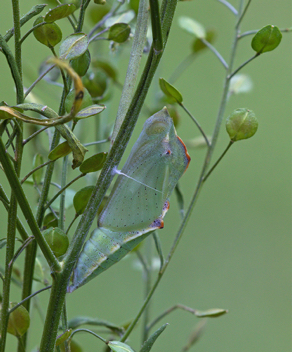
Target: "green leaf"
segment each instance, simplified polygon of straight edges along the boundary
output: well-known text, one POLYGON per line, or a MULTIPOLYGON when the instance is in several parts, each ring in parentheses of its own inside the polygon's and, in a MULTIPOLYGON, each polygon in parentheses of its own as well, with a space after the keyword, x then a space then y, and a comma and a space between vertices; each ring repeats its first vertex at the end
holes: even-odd
POLYGON ((241 108, 234 110, 232 114, 227 118, 226 123, 226 130, 230 138, 233 142, 245 139, 251 138, 256 132, 258 128, 258 122, 256 117, 253 111, 245 108, 241 108))
POLYGON ((75 118, 80 119, 82 119, 90 117, 98 114, 102 112, 105 108, 105 106, 103 106, 95 104, 96 105, 92 105, 80 111, 76 114, 75 118))
POLYGON ((84 160, 79 169, 81 172, 87 174, 85 173, 95 172, 101 170, 105 162, 107 155, 107 153, 105 152, 101 152, 92 156, 85 160, 84 160))
POLYGON ((64 142, 60 144, 51 151, 48 156, 48 159, 54 161, 52 160, 56 160, 59 158, 63 157, 67 155, 72 151, 67 141, 64 142))
POLYGON ((182 29, 195 36, 198 38, 206 38, 206 32, 204 27, 198 22, 189 17, 184 16, 180 16, 178 20, 179 25, 182 29))
POLYGON ((68 324, 68 328, 76 329, 82 325, 101 326, 105 327, 117 334, 120 335, 124 332, 124 328, 110 322, 96 318, 94 318, 83 316, 77 316, 69 321, 68 324))
MULTIPOLYGON (((50 212, 51 213, 46 214, 43 221, 43 228, 46 229, 50 228, 51 227, 57 227, 58 225, 58 220, 55 216, 54 213, 50 212)), ((58 216, 58 213, 57 214, 58 216)))
POLYGON ((179 182, 175 187, 175 192, 177 200, 180 213, 182 218, 183 218, 185 214, 184 207, 184 198, 179 186, 179 182))
POLYGON ((165 324, 161 327, 150 336, 144 343, 140 351, 141 352, 149 352, 151 349, 156 340, 165 329, 168 325, 169 324, 165 324))
POLYGON ((221 316, 229 312, 227 311, 229 310, 222 309, 218 309, 214 308, 216 309, 209 309, 204 311, 200 311, 196 310, 195 315, 198 317, 210 317, 212 318, 221 316))
POLYGON ((7 240, 6 238, 2 238, 1 240, 0 238, 0 249, 4 248, 6 246, 7 240))
POLYGON ((60 345, 64 342, 70 337, 72 330, 73 329, 69 329, 67 330, 62 334, 58 336, 56 342, 55 346, 59 346, 60 345))
MULTIPOLYGON (((26 333, 30 325, 30 319, 29 314, 25 307, 21 305, 15 310, 11 313, 9 315, 8 325, 7 328, 7 332, 15 336, 21 336, 26 333)), ((17 303, 11 303, 9 308, 13 308, 17 303)))
POLYGON ((166 96, 171 98, 173 99, 180 104, 183 102, 183 98, 180 92, 173 86, 164 79, 162 78, 159 79, 159 84, 161 89, 166 96))
POLYGON ((70 63, 75 72, 81 77, 85 75, 90 65, 91 59, 91 58, 89 50, 86 50, 82 55, 75 59, 71 60, 71 62, 70 63))
POLYGON ((126 41, 128 39, 131 32, 131 30, 130 26, 126 23, 117 23, 110 27, 109 32, 108 39, 118 43, 122 43, 126 41))
POLYGON ((82 33, 74 33, 66 38, 62 43, 59 50, 60 59, 66 60, 70 60, 78 58, 80 56, 85 53, 85 52, 88 48, 88 39, 86 34, 82 33))
POLYGON ((132 348, 124 343, 123 343, 119 341, 109 341, 108 345, 111 349, 114 352, 135 352, 132 348))
POLYGON ((45 229, 42 233, 46 241, 56 257, 59 257, 65 254, 68 248, 69 244, 69 240, 67 236, 64 231, 57 227, 53 228, 50 228, 46 230, 45 229))
POLYGON ((92 97, 94 98, 102 96, 106 90, 107 87, 108 77, 104 70, 98 69, 97 70, 88 72, 87 73, 82 79, 83 84, 89 92, 92 97))
POLYGON ((95 68, 99 68, 103 70, 109 78, 113 79, 113 81, 116 81, 117 79, 117 70, 109 63, 105 61, 95 59, 95 60, 92 61, 92 66, 95 68))
POLYGON ((274 50, 280 43, 282 38, 282 35, 278 27, 271 25, 269 25, 264 27, 256 33, 252 40, 251 45, 253 49, 254 50, 259 54, 270 51, 274 50))
MULTIPOLYGON (((49 47, 53 47, 59 43, 62 39, 62 32, 59 26, 55 23, 48 23, 50 24, 45 24, 39 27, 35 28, 33 32, 36 39, 41 43, 49 47)), ((39 17, 38 17, 34 23, 34 26, 43 22, 44 22, 44 18, 41 16, 39 17)))
POLYGON ((87 186, 83 188, 76 193, 73 199, 73 203, 75 210, 76 214, 80 215, 81 214, 84 212, 90 198, 94 189, 94 186, 87 186))
POLYGON ((76 6, 73 4, 63 4, 61 5, 56 7, 52 9, 46 14, 44 18, 45 22, 50 23, 54 22, 63 18, 67 17, 73 13, 76 9, 76 6))
MULTIPOLYGON (((40 168, 39 170, 35 171, 32 175, 34 181, 36 185, 40 184, 41 181, 43 177, 44 172, 44 168, 40 168)), ((36 153, 33 159, 33 168, 35 168, 43 164, 44 162, 42 154, 36 153)))

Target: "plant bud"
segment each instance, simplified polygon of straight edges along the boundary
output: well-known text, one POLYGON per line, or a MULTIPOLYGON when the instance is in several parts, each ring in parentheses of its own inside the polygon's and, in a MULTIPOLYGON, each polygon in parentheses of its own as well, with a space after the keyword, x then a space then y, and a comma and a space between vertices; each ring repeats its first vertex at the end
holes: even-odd
POLYGON ((56 257, 59 257, 65 254, 67 250, 69 245, 69 241, 67 236, 60 228, 56 227, 57 228, 50 228, 44 231, 43 230, 43 235, 46 241, 56 257))
POLYGON ((258 122, 254 112, 248 109, 244 108, 240 108, 235 110, 234 110, 232 114, 227 118, 226 123, 226 129, 231 141, 235 142, 243 139, 247 139, 251 137, 256 133, 258 126, 258 122))

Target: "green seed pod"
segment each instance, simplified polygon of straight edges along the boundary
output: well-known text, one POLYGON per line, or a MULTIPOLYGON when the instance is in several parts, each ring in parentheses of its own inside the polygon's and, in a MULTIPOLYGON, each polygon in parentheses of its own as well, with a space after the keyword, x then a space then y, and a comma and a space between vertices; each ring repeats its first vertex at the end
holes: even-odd
POLYGON ((126 23, 117 23, 110 27, 109 32, 108 39, 113 41, 117 43, 122 43, 126 41, 128 39, 131 32, 131 30, 130 26, 126 23))
POLYGON ((50 228, 44 231, 43 230, 43 235, 49 246, 57 258, 65 254, 67 250, 69 245, 69 241, 67 236, 60 228, 56 227, 57 228, 50 228))
POLYGON ((59 158, 63 157, 67 155, 72 151, 67 141, 64 142, 60 144, 49 153, 48 158, 50 160, 56 160, 59 158))
POLYGON ((89 50, 86 50, 81 56, 71 61, 71 65, 75 72, 81 77, 85 75, 89 67, 91 60, 91 58, 89 50))
MULTIPOLYGON (((33 32, 36 39, 41 43, 49 47, 53 47, 59 43, 62 39, 62 32, 60 28, 57 24, 53 22, 54 23, 45 24, 41 26, 36 28, 33 32)), ((44 22, 44 18, 41 16, 35 20, 34 25, 35 26, 40 23, 44 22)))
POLYGON ((256 33, 252 40, 251 45, 253 49, 254 50, 259 54, 270 51, 274 50, 280 43, 282 38, 282 35, 278 27, 271 25, 269 25, 264 27, 256 33))
POLYGON ((101 152, 92 156, 85 160, 84 160, 79 169, 82 173, 86 173, 95 172, 101 170, 105 162, 107 155, 107 153, 105 152, 101 152))
POLYGON ((90 198, 94 189, 94 186, 87 186, 83 188, 76 193, 73 199, 73 204, 77 215, 78 214, 79 215, 83 213, 84 212, 90 198))
POLYGON ((241 108, 234 110, 232 114, 227 118, 226 123, 226 129, 231 141, 235 142, 243 139, 247 139, 251 137, 256 133, 258 126, 258 122, 254 112, 245 108, 241 108))
MULTIPOLYGON (((58 221, 55 216, 51 211, 50 213, 46 214, 43 221, 43 228, 46 229, 53 227, 57 227, 58 225, 58 221)), ((57 214, 58 216, 58 213, 57 214)))
MULTIPOLYGON (((23 335, 28 329, 30 325, 30 319, 29 314, 25 307, 21 305, 9 315, 8 325, 7 329, 8 333, 18 337, 23 335)), ((14 307, 17 303, 10 303, 10 308, 14 307)))
POLYGON ((84 87, 88 90, 90 94, 93 98, 97 97, 101 97, 104 93, 107 87, 108 79, 106 74, 103 70, 99 69, 92 72, 87 72, 87 73, 82 79, 84 87))

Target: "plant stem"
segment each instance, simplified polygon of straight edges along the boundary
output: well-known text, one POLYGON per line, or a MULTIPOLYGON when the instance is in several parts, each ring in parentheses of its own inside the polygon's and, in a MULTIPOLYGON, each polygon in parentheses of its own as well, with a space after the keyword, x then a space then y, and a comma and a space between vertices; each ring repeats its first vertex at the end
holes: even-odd
POLYGON ((30 176, 36 171, 53 162, 53 160, 50 160, 40 165, 34 169, 29 172, 21 181, 21 184, 23 184, 28 178, 30 176))
POLYGON ((195 53, 192 52, 178 65, 170 77, 168 81, 169 83, 173 84, 182 74, 193 62, 196 57, 195 53))
POLYGON ((151 20, 153 39, 153 48, 158 52, 159 52, 164 49, 163 48, 163 41, 162 36, 161 25, 159 9, 159 4, 157 0, 149 0, 150 4, 151 20))
MULTIPOLYGON (((253 30, 247 31, 239 35, 238 34, 238 39, 240 39, 246 36, 252 35, 257 33, 259 30, 258 28, 257 30, 253 30)), ((287 33, 292 32, 292 27, 290 28, 282 28, 278 30, 283 33, 287 33)))
POLYGON ((218 1, 226 6, 233 14, 237 16, 238 15, 238 11, 232 6, 234 5, 231 5, 228 1, 224 0, 218 0, 218 1))
MULTIPOLYGON (((81 249, 99 206, 114 176, 112 172, 113 168, 118 165, 132 133, 155 72, 160 61, 163 52, 156 54, 152 48, 149 53, 148 59, 137 88, 120 130, 105 163, 89 202, 76 230, 75 235, 69 246, 66 256, 64 259, 62 275, 57 275, 53 283, 49 306, 40 348, 41 352, 49 352, 53 351, 56 337, 61 310, 64 302, 67 286, 77 257, 81 249)), ((177 3, 175 0, 164 1, 162 5, 162 34, 165 46, 167 40, 177 3)))
POLYGON ((32 90, 36 85, 36 84, 42 80, 42 78, 46 76, 56 65, 53 65, 50 67, 41 74, 32 84, 28 89, 26 89, 25 93, 24 98, 26 98, 32 90))
POLYGON ((262 53, 256 53, 256 54, 242 64, 233 72, 229 75, 229 79, 230 79, 235 75, 245 66, 250 62, 261 54, 262 53))
POLYGON ((33 297, 37 295, 42 292, 51 288, 51 285, 48 286, 37 291, 32 294, 24 299, 9 310, 9 314, 13 312, 15 310, 20 306, 24 304, 23 303, 29 300, 33 297))
POLYGON ((205 39, 204 38, 200 38, 201 42, 205 44, 215 55, 219 60, 221 62, 225 69, 228 69, 228 65, 225 60, 222 56, 217 50, 214 46, 205 39))
POLYGON ((45 205, 45 209, 46 209, 61 195, 64 191, 66 189, 70 186, 76 181, 82 177, 83 177, 87 174, 80 174, 63 187, 60 190, 53 198, 51 198, 49 202, 45 205))
MULTIPOLYGON (((60 195, 59 212, 59 216, 58 227, 63 230, 64 230, 65 214, 65 206, 66 186, 67 179, 68 161, 68 155, 66 155, 63 159, 62 167, 61 180, 61 189, 63 189, 63 191, 60 195)), ((81 177, 83 177, 79 175, 79 179, 81 177)))
POLYGON ((212 167, 208 172, 203 178, 203 182, 205 182, 210 175, 222 159, 229 149, 234 143, 235 142, 231 140, 228 145, 224 151, 212 167))
POLYGON ((74 330, 70 336, 70 340, 73 336, 73 335, 77 333, 78 332, 87 332, 91 334, 96 337, 102 341, 107 344, 107 340, 103 339, 103 338, 92 331, 88 329, 85 329, 81 328, 83 329, 78 329, 74 330))
MULTIPOLYGON (((216 144, 226 105, 228 96, 229 85, 230 81, 229 75, 232 69, 235 57, 237 46, 239 29, 238 25, 236 25, 234 38, 231 50, 230 61, 228 70, 226 74, 224 87, 215 125, 212 138, 211 145, 207 152, 200 176, 197 185, 190 203, 185 215, 182 221, 173 243, 166 260, 155 281, 152 288, 149 293, 137 315, 129 326, 121 340, 122 341, 126 341, 126 340, 135 326, 153 295, 158 285, 170 262, 179 243, 181 239, 189 219, 197 200, 203 185, 203 179, 207 169, 210 163, 214 148, 216 144)), ((240 0, 239 13, 238 11, 240 17, 241 15, 243 4, 243 0, 240 0)), ((239 23, 237 19, 237 24, 239 23)))
POLYGON ((27 139, 23 140, 23 146, 27 143, 37 135, 42 132, 48 128, 50 127, 46 126, 42 128, 41 128, 29 136, 27 139))
POLYGON ((202 128, 197 120, 190 112, 185 106, 183 103, 178 103, 190 117, 196 125, 199 130, 204 138, 208 147, 210 147, 210 142, 202 128))

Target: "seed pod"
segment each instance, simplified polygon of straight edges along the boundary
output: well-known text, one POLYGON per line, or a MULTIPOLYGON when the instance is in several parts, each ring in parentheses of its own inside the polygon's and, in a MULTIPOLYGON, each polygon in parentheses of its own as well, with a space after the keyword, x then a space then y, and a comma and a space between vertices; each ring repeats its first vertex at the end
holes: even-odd
MULTIPOLYGON (((11 313, 9 315, 8 325, 7 329, 8 333, 9 333, 15 336, 22 336, 28 330, 30 323, 30 319, 29 314, 25 307, 21 305, 15 310, 11 313)), ((14 307, 17 303, 10 303, 10 308, 14 307)))
POLYGON ((251 137, 256 133, 258 126, 258 122, 254 112, 248 109, 244 108, 240 108, 235 110, 234 110, 232 114, 227 118, 226 123, 226 129, 231 141, 235 142, 243 139, 247 139, 251 137))
POLYGON ((50 228, 44 231, 43 230, 43 235, 49 246, 57 258, 58 257, 59 257, 66 253, 67 250, 69 245, 69 241, 67 236, 60 228, 56 227, 57 228, 50 228))

